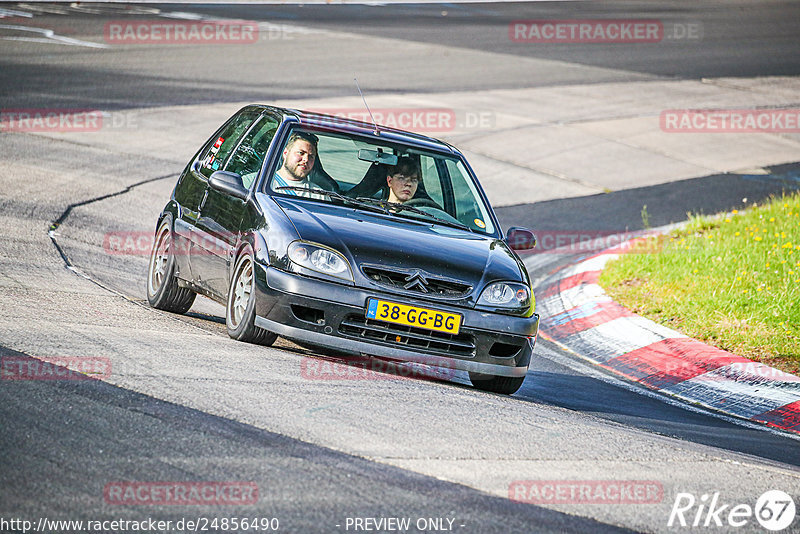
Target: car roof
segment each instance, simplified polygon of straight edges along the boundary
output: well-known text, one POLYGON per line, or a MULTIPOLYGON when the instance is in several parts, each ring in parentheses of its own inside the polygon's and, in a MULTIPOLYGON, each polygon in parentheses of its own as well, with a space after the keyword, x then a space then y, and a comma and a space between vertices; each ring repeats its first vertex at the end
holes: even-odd
POLYGON ((380 133, 376 135, 376 126, 370 123, 343 117, 289 108, 283 108, 261 104, 254 107, 270 110, 284 116, 284 119, 292 118, 303 125, 334 131, 353 133, 370 136, 379 139, 389 140, 454 154, 461 155, 460 151, 446 142, 420 134, 380 125, 377 128, 380 133))

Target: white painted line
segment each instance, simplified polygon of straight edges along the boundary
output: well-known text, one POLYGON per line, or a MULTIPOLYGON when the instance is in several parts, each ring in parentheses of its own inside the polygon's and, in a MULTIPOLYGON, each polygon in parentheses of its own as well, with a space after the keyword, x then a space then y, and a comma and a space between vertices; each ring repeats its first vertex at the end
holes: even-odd
POLYGON ((11 17, 15 17, 32 18, 34 14, 27 12, 23 11, 19 11, 2 8, 0 8, 0 18, 11 17))
POLYGON ((193 20, 197 21, 211 18, 200 14, 188 12, 177 12, 163 12, 158 16, 165 18, 183 20, 193 20))
POLYGON ((0 24, 0 29, 4 29, 29 32, 42 35, 43 37, 34 38, 24 37, 0 37, 5 40, 16 41, 41 42, 52 44, 59 44, 71 46, 80 46, 92 48, 111 48, 105 44, 79 40, 58 35, 52 30, 43 28, 31 27, 16 25, 10 25, 0 24))
MULTIPOLYGON (((272 23, 267 21, 252 21, 256 23, 260 31, 271 32, 277 34, 287 34, 291 33, 304 34, 313 34, 328 33, 328 30, 317 30, 307 27, 293 25, 272 23)), ((159 14, 160 17, 171 19, 197 21, 225 21, 238 22, 243 19, 218 16, 211 16, 188 12, 173 11, 175 12, 163 12, 159 14)))
POLYGON ((69 14, 69 7, 50 3, 40 3, 37 2, 33 3, 22 3, 18 4, 18 7, 37 13, 44 13, 61 15, 65 15, 69 14))

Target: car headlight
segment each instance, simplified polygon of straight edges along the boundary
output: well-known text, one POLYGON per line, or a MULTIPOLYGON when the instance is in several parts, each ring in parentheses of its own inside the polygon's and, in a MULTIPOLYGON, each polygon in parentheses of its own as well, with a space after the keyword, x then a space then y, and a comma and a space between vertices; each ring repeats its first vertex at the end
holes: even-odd
POLYGON ((342 254, 332 249, 323 246, 307 242, 299 241, 293 241, 288 248, 288 255, 290 260, 297 265, 315 272, 353 282, 353 276, 348 262, 342 254))
POLYGON ((525 284, 514 282, 495 282, 488 285, 482 292, 477 304, 481 306, 498 308, 517 309, 528 308, 531 304, 531 292, 529 287, 525 284))

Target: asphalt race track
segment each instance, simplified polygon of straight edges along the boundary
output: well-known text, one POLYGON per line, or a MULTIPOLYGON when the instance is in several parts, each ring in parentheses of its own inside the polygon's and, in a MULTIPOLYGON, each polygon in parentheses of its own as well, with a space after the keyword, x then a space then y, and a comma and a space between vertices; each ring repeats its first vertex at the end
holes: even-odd
MULTIPOLYGON (((689 212, 715 213, 800 187, 800 134, 725 140, 753 145, 728 167, 722 144, 673 165, 654 160, 585 159, 576 138, 549 138, 536 129, 570 125, 595 132, 621 121, 654 120, 644 88, 654 87, 679 103, 703 91, 739 91, 743 96, 708 97, 707 105, 730 106, 754 97, 760 106, 800 107, 800 39, 796 31, 800 5, 792 2, 546 2, 343 5, 125 5, 0 3, 0 108, 4 110, 102 110, 110 120, 101 130, 0 131, 0 357, 30 363, 39 358, 92 357, 108 363, 111 372, 101 380, 0 380, 0 532, 25 532, 24 519, 43 532, 89 532, 39 520, 171 520, 164 532, 195 531, 185 523, 217 519, 210 532, 254 532, 218 520, 238 517, 277 521, 282 532, 700 532, 765 532, 754 516, 741 527, 718 527, 695 507, 685 515, 691 525, 667 524, 679 493, 753 507, 764 491, 781 489, 800 506, 800 442, 796 437, 680 404, 613 377, 541 338, 522 390, 510 397, 479 392, 459 373, 450 380, 413 380, 387 374, 378 379, 315 379, 307 374, 308 365, 348 372, 340 356, 280 339, 271 349, 234 342, 226 334, 223 308, 201 297, 185 317, 149 309, 144 292, 149 236, 183 166, 214 129, 245 102, 290 103, 328 108, 361 106, 352 81, 355 75, 375 107, 436 107, 450 101, 454 109, 479 109, 489 113, 491 137, 469 123, 437 136, 465 148, 503 224, 555 231, 627 231, 641 229, 645 204, 653 227, 678 222, 689 212), (508 25, 520 19, 658 19, 667 28, 699 28, 695 39, 667 39, 660 44, 514 43, 508 25), (261 37, 255 44, 113 44, 103 32, 110 22, 122 20, 196 20, 203 17, 260 21, 261 37), (228 481, 258 488, 252 502, 185 505, 117 504, 107 493, 116 483, 209 484, 228 481), (585 481, 605 487, 619 481, 659 488, 655 498, 612 503, 513 499, 517 481, 585 481), (109 246, 109 235, 142 237, 145 247, 120 253, 109 246), (552 116, 534 124, 521 119, 533 105, 551 109, 552 116), (408 529, 364 521, 408 517, 408 529), (549 165, 530 165, 525 153, 538 151, 549 165), (616 95, 615 109, 598 95, 616 95)), ((530 273, 535 281, 581 254, 552 254, 530 273)), ((676 142, 647 156, 675 162, 674 150, 692 151, 692 143, 676 142)), ((92 531, 130 532, 119 525, 92 531)), ((784 532, 800 532, 797 518, 784 532)))

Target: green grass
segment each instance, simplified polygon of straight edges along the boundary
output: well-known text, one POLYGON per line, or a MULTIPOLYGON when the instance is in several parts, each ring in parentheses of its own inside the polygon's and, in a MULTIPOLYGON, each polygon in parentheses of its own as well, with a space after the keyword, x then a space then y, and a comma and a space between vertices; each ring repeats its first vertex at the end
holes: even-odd
POLYGON ((656 252, 625 254, 607 266, 600 278, 600 283, 611 297, 635 312, 687 335, 736 354, 797 374, 800 370, 800 193, 775 199, 762 205, 751 204, 745 212, 735 211, 714 217, 692 216, 686 226, 670 235, 651 238, 640 250, 656 252))

